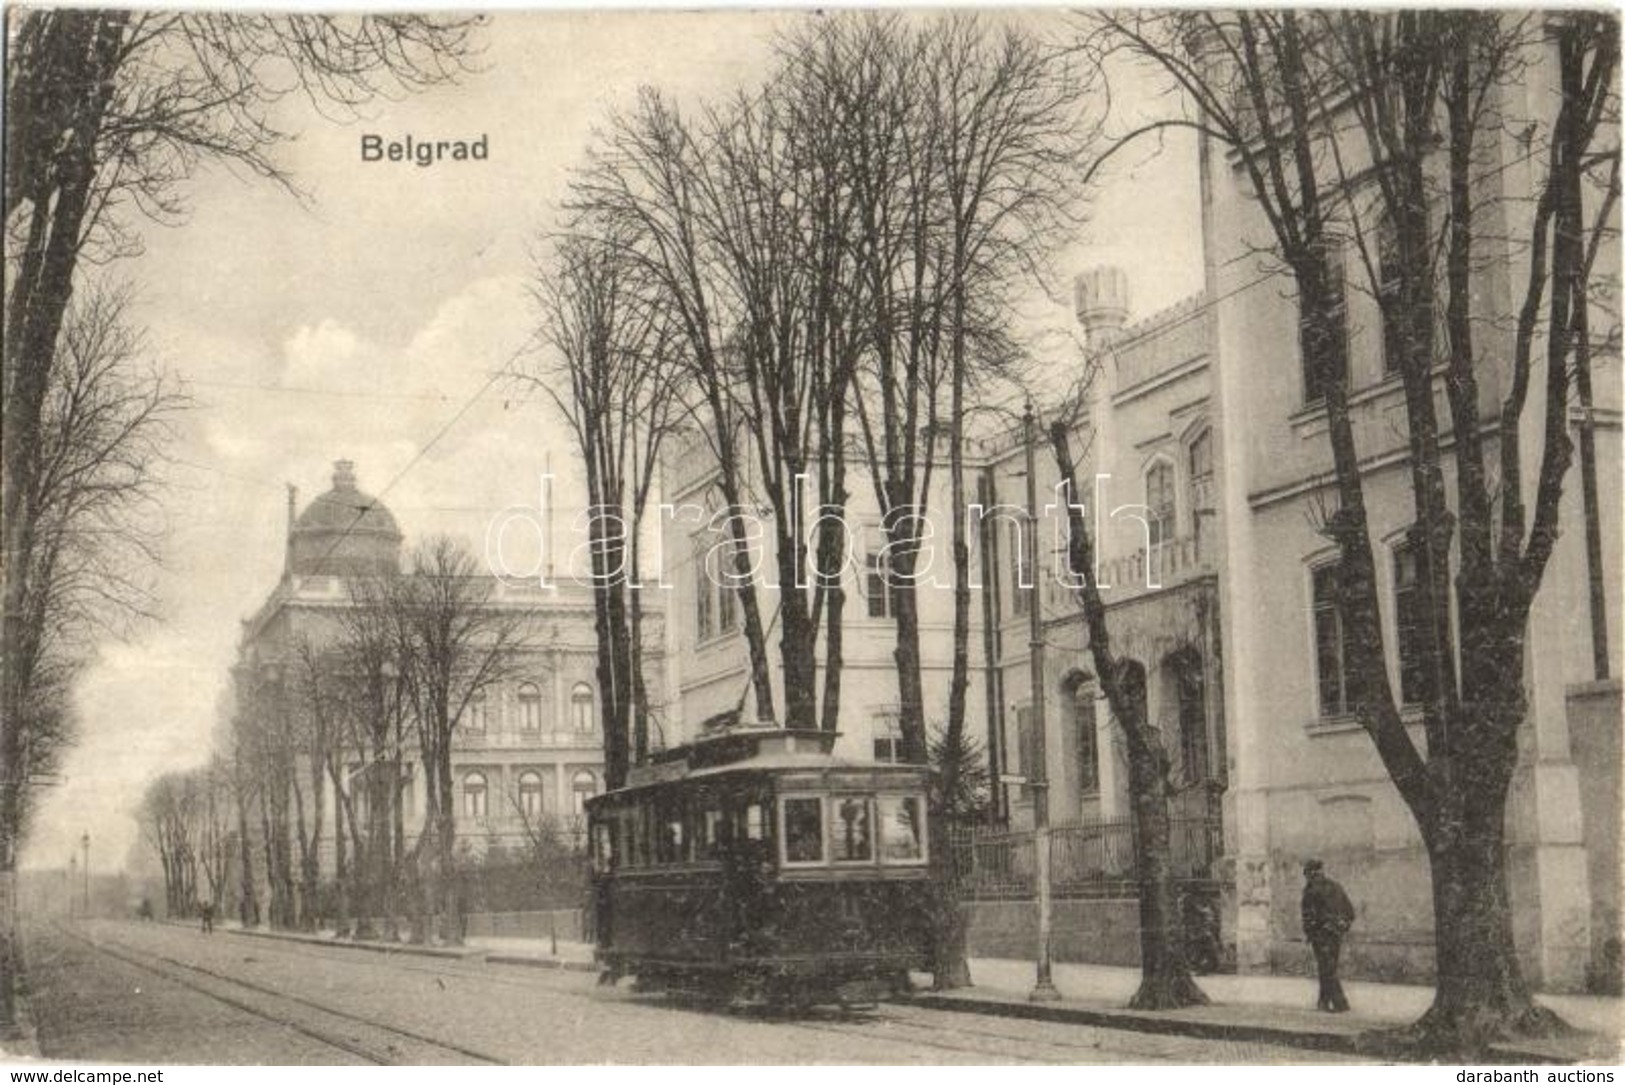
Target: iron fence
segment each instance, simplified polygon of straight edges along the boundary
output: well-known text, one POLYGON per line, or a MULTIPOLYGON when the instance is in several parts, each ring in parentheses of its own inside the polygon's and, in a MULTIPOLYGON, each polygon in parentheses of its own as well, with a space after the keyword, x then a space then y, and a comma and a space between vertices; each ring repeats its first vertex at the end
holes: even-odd
MULTIPOLYGON (((1133 829, 1130 819, 1108 819, 1056 825, 1050 829, 1050 850, 1053 892, 1062 896, 1083 896, 1132 890, 1135 880, 1133 829)), ((1034 895, 1034 831, 978 827, 954 829, 951 843, 961 894, 970 899, 1021 899, 1034 895)), ((1175 817, 1170 822, 1170 864, 1176 881, 1205 881, 1214 878, 1214 862, 1222 853, 1222 828, 1218 817, 1175 817)))

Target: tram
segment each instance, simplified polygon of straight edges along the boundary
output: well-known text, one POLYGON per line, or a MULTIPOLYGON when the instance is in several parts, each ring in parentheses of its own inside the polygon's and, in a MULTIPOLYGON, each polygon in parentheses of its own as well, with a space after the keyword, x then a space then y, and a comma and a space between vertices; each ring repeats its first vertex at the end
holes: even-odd
POLYGON ((928 967, 931 895, 926 767, 841 760, 832 755, 835 732, 754 727, 733 729, 663 753, 629 773, 627 786, 588 800, 596 951, 605 982, 636 975, 641 989, 677 989, 714 997, 800 1007, 823 1002, 866 1002, 907 989, 907 973, 928 967))

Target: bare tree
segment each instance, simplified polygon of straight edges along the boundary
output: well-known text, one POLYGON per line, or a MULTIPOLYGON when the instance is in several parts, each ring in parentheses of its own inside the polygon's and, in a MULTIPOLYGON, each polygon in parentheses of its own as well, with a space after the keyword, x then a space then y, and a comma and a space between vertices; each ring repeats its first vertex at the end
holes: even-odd
POLYGON ((598 674, 605 743, 606 784, 611 788, 623 786, 627 764, 644 760, 648 753, 650 708, 643 678, 641 534, 664 440, 672 428, 677 408, 673 341, 677 334, 630 257, 627 244, 607 223, 599 234, 582 233, 556 239, 550 264, 539 270, 534 294, 539 316, 538 341, 546 356, 522 379, 545 390, 569 425, 586 468, 591 568, 598 647, 598 674))
POLYGON ((141 807, 141 821, 145 838, 158 855, 164 875, 167 913, 170 917, 184 918, 192 915, 199 901, 196 882, 198 863, 197 845, 200 832, 200 803, 203 798, 197 775, 185 772, 173 772, 157 778, 148 787, 141 807))
POLYGON ((613 117, 608 134, 590 153, 590 163, 573 179, 566 228, 589 236, 607 230, 653 290, 652 301, 667 310, 669 320, 679 332, 677 357, 693 393, 683 405, 714 455, 725 511, 733 583, 740 605, 758 719, 776 718, 768 661, 767 634, 754 578, 747 513, 750 496, 743 445, 745 424, 736 401, 731 316, 701 206, 708 200, 706 148, 677 108, 657 92, 645 87, 632 114, 613 117))
POLYGON ((410 572, 401 578, 390 608, 403 656, 401 670, 417 730, 429 797, 442 941, 457 944, 462 940, 461 900, 456 874, 456 828, 451 753, 455 733, 472 700, 510 673, 517 654, 526 648, 527 617, 524 611, 505 607, 494 597, 497 580, 484 572, 465 544, 447 537, 433 537, 415 547, 410 560, 410 572))
POLYGON ((293 92, 347 110, 383 92, 431 85, 455 77, 471 48, 474 19, 418 16, 329 17, 39 9, 12 13, 8 21, 4 219, 8 257, 4 339, 3 500, 0 523, 6 569, 2 658, 6 669, 0 728, 0 870, 12 870, 24 799, 29 730, 48 726, 52 715, 28 706, 26 683, 13 673, 29 656, 26 644, 43 621, 32 579, 43 560, 35 550, 50 543, 37 503, 43 472, 52 378, 82 257, 98 262, 136 250, 135 218, 177 222, 183 211, 182 184, 204 161, 226 161, 285 185, 291 181, 275 162, 274 151, 287 137, 271 119, 272 106, 293 92))
POLYGON ((144 337, 127 320, 127 295, 121 290, 93 283, 71 306, 50 368, 30 486, 24 497, 34 529, 25 569, 12 569, 21 588, 13 597, 20 609, 5 668, 7 703, 20 715, 12 752, 23 775, 51 770, 61 744, 69 739, 65 696, 96 636, 120 635, 153 613, 152 579, 165 526, 160 507, 164 448, 187 401, 170 376, 148 359, 144 337))
POLYGON ((1195 112, 1157 120, 1145 127, 1191 126, 1235 157, 1268 224, 1267 257, 1288 272, 1297 291, 1305 372, 1324 399, 1337 498, 1323 531, 1338 546, 1337 591, 1348 638, 1353 707, 1420 831, 1433 877, 1437 985, 1434 1004, 1414 1029, 1419 1041, 1438 1050, 1472 1051, 1500 1035, 1548 1031, 1556 1021, 1532 1001, 1514 950, 1505 858, 1505 812, 1527 706, 1523 666, 1530 611, 1557 538, 1563 482, 1573 454, 1567 412, 1579 343, 1588 351, 1590 258, 1616 215, 1618 21, 1602 13, 1533 14, 1465 12, 1216 12, 1092 17, 1091 46, 1140 57, 1170 78, 1195 112), (1351 240, 1403 384, 1406 446, 1414 513, 1410 536, 1418 573, 1413 685, 1423 709, 1424 750, 1409 735, 1388 672, 1362 464, 1351 414, 1338 243, 1351 240), (1534 213, 1515 228, 1478 177, 1508 140, 1516 140, 1538 165, 1534 213), (1527 283, 1517 314, 1489 312, 1493 292, 1481 288, 1486 265, 1522 261, 1527 283), (1546 115, 1527 115, 1510 101, 1509 89, 1544 70, 1557 74, 1546 115), (1525 419, 1530 386, 1545 365, 1542 416, 1525 419), (1540 461, 1527 471, 1521 457, 1533 445, 1540 461))

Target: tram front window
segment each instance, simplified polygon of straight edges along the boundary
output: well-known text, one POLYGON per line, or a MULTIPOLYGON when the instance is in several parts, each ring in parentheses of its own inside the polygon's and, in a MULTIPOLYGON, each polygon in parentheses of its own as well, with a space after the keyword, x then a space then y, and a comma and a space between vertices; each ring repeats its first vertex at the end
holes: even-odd
POLYGON ((882 855, 886 862, 917 862, 923 858, 923 832, 924 820, 921 813, 921 801, 918 797, 882 796, 878 801, 882 838, 882 855))
POLYGON ((834 862, 867 862, 873 859, 868 801, 860 796, 835 797, 831 802, 835 817, 832 851, 834 862))
POLYGON ((786 863, 817 863, 823 860, 822 800, 818 798, 791 798, 784 801, 785 859, 786 863))

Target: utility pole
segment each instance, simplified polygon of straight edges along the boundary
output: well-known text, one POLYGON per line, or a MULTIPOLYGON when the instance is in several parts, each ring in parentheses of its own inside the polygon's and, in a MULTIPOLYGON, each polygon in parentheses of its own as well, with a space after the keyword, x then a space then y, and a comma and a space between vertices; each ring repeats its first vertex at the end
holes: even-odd
POLYGON ((70 850, 70 860, 68 870, 67 898, 68 914, 70 919, 75 918, 75 904, 78 861, 76 856, 70 850))
POLYGON ((1038 525, 1035 450, 1035 418, 1031 400, 1027 402, 1023 420, 1024 432, 1028 529, 1024 543, 1029 584, 1019 587, 1028 592, 1030 686, 1034 764, 1027 768, 1029 786, 1033 792, 1035 865, 1038 933, 1036 982, 1028 997, 1030 1001, 1053 1001, 1061 997, 1052 982, 1052 934, 1051 861, 1047 759, 1043 628, 1038 583, 1038 525))
POLYGON ((81 841, 84 856, 83 869, 83 914, 88 920, 90 913, 90 845, 91 839, 87 830, 83 835, 81 841))

